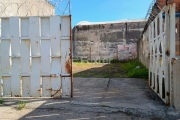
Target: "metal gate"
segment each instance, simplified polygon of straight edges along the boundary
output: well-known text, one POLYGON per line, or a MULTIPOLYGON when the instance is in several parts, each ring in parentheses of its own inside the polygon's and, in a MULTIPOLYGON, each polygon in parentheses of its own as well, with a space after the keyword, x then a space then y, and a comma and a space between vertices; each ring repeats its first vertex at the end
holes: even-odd
POLYGON ((149 77, 149 85, 166 104, 170 104, 170 103, 172 96, 172 86, 171 88, 172 80, 171 76, 172 70, 172 66, 171 61, 173 60, 171 59, 175 57, 175 4, 171 4, 167 6, 166 6, 151 23, 149 26, 148 30, 149 34, 149 52, 150 58, 149 77))
POLYGON ((10 17, 0 18, 1 24, 0 49, 0 76, 1 80, 0 91, 0 95, 6 97, 68 97, 72 97, 72 65, 71 67, 72 60, 71 56, 72 52, 71 43, 71 16, 45 16, 43 17, 10 17))

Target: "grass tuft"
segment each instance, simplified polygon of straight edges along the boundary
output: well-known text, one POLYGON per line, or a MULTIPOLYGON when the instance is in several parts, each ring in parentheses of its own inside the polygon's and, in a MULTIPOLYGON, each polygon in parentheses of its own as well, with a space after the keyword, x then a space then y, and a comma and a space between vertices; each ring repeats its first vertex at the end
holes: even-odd
POLYGON ((26 106, 27 102, 25 101, 21 101, 19 102, 18 103, 18 110, 21 110, 26 106))
POLYGON ((4 99, 2 98, 0 98, 0 104, 3 104, 4 103, 4 99))
POLYGON ((73 64, 73 69, 74 77, 84 77, 88 78, 92 77, 97 78, 148 78, 148 69, 143 65, 136 59, 132 60, 113 60, 108 64, 95 63, 75 62, 73 64), (140 68, 135 68, 138 66, 140 68))
POLYGON ((147 80, 148 76, 148 69, 137 60, 131 60, 129 61, 128 61, 124 63, 123 62, 122 69, 128 74, 126 75, 130 78, 146 78, 147 80), (138 66, 140 68, 135 68, 138 66))

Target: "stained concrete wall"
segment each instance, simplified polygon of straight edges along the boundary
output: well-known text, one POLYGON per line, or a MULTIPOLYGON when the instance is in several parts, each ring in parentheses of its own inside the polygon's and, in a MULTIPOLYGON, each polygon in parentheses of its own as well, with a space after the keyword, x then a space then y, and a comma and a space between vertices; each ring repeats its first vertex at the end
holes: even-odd
POLYGON ((47 16, 54 15, 55 11, 54 6, 48 2, 46 1, 48 0, 0 0, 0 16, 47 16))
POLYGON ((180 81, 179 77, 180 73, 180 60, 174 60, 173 63, 175 63, 171 66, 173 66, 173 85, 171 86, 173 90, 173 103, 175 104, 173 104, 176 109, 180 112, 180 81))
POLYGON ((86 58, 95 60, 100 59, 117 59, 119 58, 118 51, 118 45, 136 45, 137 42, 143 29, 145 24, 145 20, 128 20, 124 21, 113 22, 101 23, 85 23, 76 25, 73 29, 73 46, 74 56, 77 56, 81 58, 86 58))
POLYGON ((143 35, 143 37, 139 39, 137 46, 137 51, 138 51, 137 55, 138 53, 138 58, 141 63, 148 68, 149 68, 149 63, 150 59, 149 52, 149 46, 148 33, 148 29, 143 35))

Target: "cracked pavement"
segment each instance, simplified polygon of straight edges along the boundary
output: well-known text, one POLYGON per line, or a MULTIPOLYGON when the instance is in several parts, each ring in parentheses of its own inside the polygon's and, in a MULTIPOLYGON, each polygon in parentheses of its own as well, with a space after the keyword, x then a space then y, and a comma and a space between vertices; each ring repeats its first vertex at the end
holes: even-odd
POLYGON ((122 119, 129 120, 159 120, 163 119, 168 120, 175 120, 180 118, 180 114, 171 107, 166 106, 152 90, 148 86, 147 80, 131 78, 116 78, 111 79, 107 78, 74 78, 74 97, 70 99, 56 99, 50 98, 52 99, 42 98, 34 99, 30 98, 22 99, 21 98, 15 99, 5 99, 4 105, 0 105, 0 120, 7 119, 22 119, 20 120, 28 119, 47 120, 51 119, 64 120, 87 120, 91 119, 114 120, 119 119, 124 120, 122 119), (18 101, 26 100, 28 102, 25 107, 25 108, 21 110, 17 110, 18 101))

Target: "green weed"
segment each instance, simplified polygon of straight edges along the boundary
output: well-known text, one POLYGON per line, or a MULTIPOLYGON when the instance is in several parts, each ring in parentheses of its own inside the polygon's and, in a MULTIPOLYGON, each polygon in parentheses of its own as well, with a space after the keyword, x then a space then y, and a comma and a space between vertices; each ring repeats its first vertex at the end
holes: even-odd
POLYGON ((104 105, 99 105, 102 107, 108 107, 110 106, 104 105))
POLYGON ((123 78, 123 75, 119 73, 115 73, 114 77, 117 78, 123 78))
POLYGON ((127 62, 122 64, 122 69, 126 72, 128 77, 131 78, 148 78, 148 69, 137 60, 129 60, 131 61, 127 61, 127 62), (139 68, 135 68, 138 66, 139 66, 139 68))
POLYGON ((81 62, 83 63, 74 62, 74 70, 78 69, 79 70, 80 68, 80 72, 74 72, 74 77, 84 77, 105 78, 139 78, 148 78, 148 69, 143 65, 136 59, 132 60, 112 60, 110 64, 103 64, 89 63, 81 62), (138 66, 140 68, 135 68, 138 66), (101 66, 102 67, 97 67, 97 66, 101 66))
POLYGON ((19 102, 18 103, 18 110, 21 110, 26 106, 27 102, 25 101, 21 101, 19 102))
POLYGON ((0 104, 3 104, 4 103, 4 99, 2 98, 0 98, 0 104))

